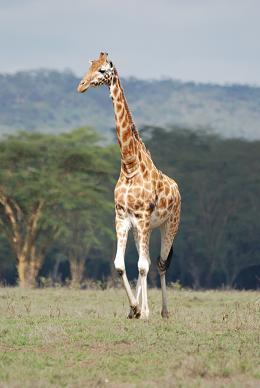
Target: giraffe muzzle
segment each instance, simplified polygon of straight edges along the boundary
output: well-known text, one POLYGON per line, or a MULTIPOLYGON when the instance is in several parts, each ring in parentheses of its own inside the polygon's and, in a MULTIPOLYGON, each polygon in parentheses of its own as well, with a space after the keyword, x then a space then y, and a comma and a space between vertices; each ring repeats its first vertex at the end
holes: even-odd
POLYGON ((79 84, 77 88, 77 90, 79 93, 83 93, 86 92, 90 85, 90 83, 86 81, 82 80, 79 84))

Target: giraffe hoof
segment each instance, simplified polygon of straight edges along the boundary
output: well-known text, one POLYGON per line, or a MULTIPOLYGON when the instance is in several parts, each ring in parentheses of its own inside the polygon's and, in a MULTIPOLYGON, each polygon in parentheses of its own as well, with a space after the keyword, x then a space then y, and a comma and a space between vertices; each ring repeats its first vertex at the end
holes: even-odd
POLYGON ((129 319, 138 318, 136 319, 140 318, 141 314, 141 311, 139 306, 137 304, 136 306, 132 306, 130 307, 130 311, 128 316, 128 320, 129 319))
POLYGON ((139 307, 140 306, 136 306, 135 311, 135 316, 134 314, 135 318, 139 319, 141 315, 141 311, 139 307))
POLYGON ((162 318, 164 319, 168 319, 169 317, 169 312, 166 310, 162 310, 161 313, 162 318))

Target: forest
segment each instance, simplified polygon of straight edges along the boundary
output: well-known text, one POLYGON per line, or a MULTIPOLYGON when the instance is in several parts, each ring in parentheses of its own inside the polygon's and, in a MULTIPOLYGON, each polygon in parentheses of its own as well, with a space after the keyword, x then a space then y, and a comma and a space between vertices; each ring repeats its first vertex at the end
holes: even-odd
MULTIPOLYGON (((23 132, 0 139, 0 280, 2 284, 17 285, 24 287, 73 284, 88 288, 94 280, 103 288, 118 281, 113 266, 115 246, 113 189, 120 170, 119 146, 112 144, 105 145, 100 135, 90 128, 83 127, 70 132, 55 135, 23 132)), ((177 181, 182 195, 182 213, 180 230, 175 240, 173 260, 167 276, 168 283, 196 289, 228 287, 247 288, 260 288, 260 201, 260 186, 259 165, 260 141, 249 141, 241 139, 227 139, 202 131, 194 131, 178 127, 168 130, 158 127, 147 126, 142 129, 141 134, 157 167, 177 181)), ((160 245, 159 232, 153 231, 150 249, 152 264, 149 274, 149 282, 152 287, 158 285, 155 261, 159 253, 160 245)), ((132 239, 127 246, 126 264, 130 280, 137 278, 137 254, 132 239)))

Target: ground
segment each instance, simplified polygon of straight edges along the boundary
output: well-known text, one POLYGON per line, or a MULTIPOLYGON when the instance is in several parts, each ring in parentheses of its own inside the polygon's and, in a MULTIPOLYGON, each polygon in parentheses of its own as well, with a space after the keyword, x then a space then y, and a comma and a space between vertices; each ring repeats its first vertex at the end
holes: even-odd
POLYGON ((66 288, 52 288, 33 290, 21 290, 17 288, 0 288, 0 387, 124 387, 260 387, 259 349, 260 327, 260 292, 215 291, 199 292, 169 289, 169 302, 171 314, 169 320, 162 320, 160 316, 160 290, 151 289, 148 295, 151 314, 149 321, 126 320, 128 310, 126 297, 122 289, 94 290, 73 290, 66 288))

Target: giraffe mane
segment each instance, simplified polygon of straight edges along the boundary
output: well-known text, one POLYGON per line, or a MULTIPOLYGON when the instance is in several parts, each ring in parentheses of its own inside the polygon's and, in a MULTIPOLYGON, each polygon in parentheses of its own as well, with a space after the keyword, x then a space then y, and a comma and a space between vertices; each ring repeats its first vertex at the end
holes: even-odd
POLYGON ((142 140, 139 133, 138 128, 137 130, 136 126, 134 122, 132 122, 132 132, 133 132, 136 139, 140 144, 145 152, 147 153, 150 158, 151 158, 151 154, 150 152, 142 140))
MULTIPOLYGON (((129 109, 128 104, 126 100, 122 86, 121 86, 124 97, 126 102, 125 107, 129 121, 131 124, 131 128, 135 138, 139 143, 143 149, 148 155, 151 159, 151 154, 143 142, 141 138, 138 130, 135 124, 131 113, 129 109)), ((114 66, 114 74, 115 74, 117 78, 119 83, 121 84, 121 83, 117 69, 114 66)))

